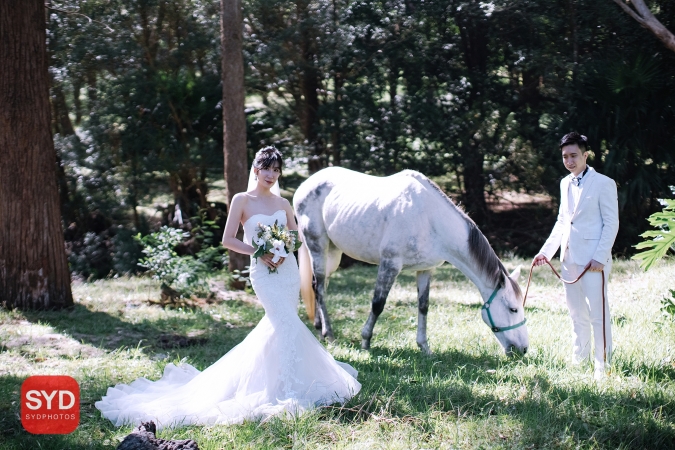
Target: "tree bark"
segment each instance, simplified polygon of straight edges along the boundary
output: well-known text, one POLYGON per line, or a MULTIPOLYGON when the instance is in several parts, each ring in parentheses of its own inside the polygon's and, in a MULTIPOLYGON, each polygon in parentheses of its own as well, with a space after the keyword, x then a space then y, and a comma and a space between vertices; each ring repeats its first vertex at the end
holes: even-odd
POLYGON ((653 33, 670 50, 675 52, 675 36, 652 14, 650 9, 644 2, 644 0, 630 0, 634 8, 629 7, 628 2, 625 3, 620 0, 614 0, 622 9, 632 17, 641 25, 653 33))
MULTIPOLYGON (((221 34, 222 56, 223 96, 224 171, 227 193, 228 209, 235 194, 245 191, 247 187, 249 168, 247 163, 246 146, 245 90, 244 83, 243 46, 243 24, 241 0, 221 0, 221 34)), ((249 257, 229 250, 229 271, 243 270, 249 262, 249 257)), ((240 227, 238 238, 242 237, 243 233, 240 227)))
POLYGON ((320 75, 315 63, 315 57, 317 53, 315 32, 310 21, 311 15, 309 0, 298 0, 296 4, 300 20, 301 77, 300 84, 302 97, 301 112, 301 128, 307 144, 311 149, 312 154, 309 155, 308 166, 310 174, 318 171, 326 166, 325 148, 318 134, 319 114, 319 103, 320 75))
MULTIPOLYGON (((462 10, 458 17, 460 26, 460 36, 471 87, 468 101, 470 110, 481 112, 481 118, 475 119, 477 123, 471 125, 468 130, 472 136, 479 132, 486 117, 483 107, 484 101, 481 92, 485 95, 486 87, 483 83, 487 76, 488 56, 489 56, 488 41, 489 28, 481 13, 473 14, 468 10, 462 10)), ((462 155, 463 165, 464 192, 465 208, 474 221, 480 226, 486 225, 488 213, 485 198, 485 176, 483 167, 485 155, 481 142, 472 137, 460 151, 462 155)))
POLYGON ((463 170, 464 186, 464 205, 467 212, 474 221, 480 226, 485 226, 487 217, 487 207, 485 199, 485 180, 483 164, 484 164, 484 155, 480 148, 479 143, 475 143, 470 138, 468 146, 464 146, 463 157, 464 166, 463 170))
POLYGON ((73 304, 60 212, 55 166, 56 156, 51 131, 48 65, 46 47, 46 25, 44 0, 8 0, 0 2, 0 104, 0 150, 2 157, 0 168, 0 304, 6 308, 35 309, 62 308, 73 304))

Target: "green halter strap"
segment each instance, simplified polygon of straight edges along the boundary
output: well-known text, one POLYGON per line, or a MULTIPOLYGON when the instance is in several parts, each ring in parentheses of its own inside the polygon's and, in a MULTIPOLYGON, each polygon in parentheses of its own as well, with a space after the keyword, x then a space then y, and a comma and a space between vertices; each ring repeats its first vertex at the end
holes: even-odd
POLYGON ((494 333, 501 332, 517 328, 525 324, 526 322, 526 317, 522 321, 514 325, 505 327, 497 327, 494 322, 491 314, 490 309, 491 304, 500 288, 501 287, 497 286, 489 298, 487 302, 484 303, 482 307, 487 313, 491 328, 494 333))

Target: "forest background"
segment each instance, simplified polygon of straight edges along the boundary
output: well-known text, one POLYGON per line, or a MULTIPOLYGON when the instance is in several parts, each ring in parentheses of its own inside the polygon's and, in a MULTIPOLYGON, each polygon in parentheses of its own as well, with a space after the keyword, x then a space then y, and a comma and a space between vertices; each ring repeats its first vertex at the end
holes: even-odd
MULTIPOLYGON (((244 0, 244 53, 248 159, 262 146, 274 144, 289 158, 281 188, 294 188, 306 174, 333 164, 376 175, 386 175, 410 168, 435 178, 454 200, 462 204, 499 252, 534 256, 555 219, 559 179, 566 174, 558 150, 559 137, 573 129, 589 136, 592 166, 618 183, 621 226, 614 250, 616 255, 629 255, 648 225, 645 218, 660 207, 658 198, 673 197, 668 186, 675 184, 675 54, 610 0, 528 0, 487 2, 446 0, 351 1, 339 0, 244 0), (499 212, 489 205, 504 191, 549 195, 554 200, 499 212)), ((137 271, 142 248, 132 236, 152 232, 160 224, 177 224, 179 209, 185 230, 208 217, 223 226, 225 205, 209 200, 209 186, 223 177, 223 154, 220 2, 197 0, 67 0, 49 2, 47 35, 50 62, 52 126, 56 148, 60 199, 70 270, 88 279, 137 271)), ((675 30, 675 2, 662 0, 648 2, 662 24, 675 30)))

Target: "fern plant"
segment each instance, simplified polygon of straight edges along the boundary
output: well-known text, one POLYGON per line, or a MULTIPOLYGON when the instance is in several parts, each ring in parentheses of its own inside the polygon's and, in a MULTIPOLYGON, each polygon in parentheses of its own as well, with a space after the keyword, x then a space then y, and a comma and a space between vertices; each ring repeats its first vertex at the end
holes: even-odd
POLYGON ((663 211, 652 214, 648 219, 650 225, 656 228, 655 230, 649 230, 640 235, 647 240, 637 244, 635 248, 642 251, 633 256, 632 259, 640 261, 640 267, 646 271, 653 266, 656 262, 667 254, 669 250, 675 249, 675 199, 663 199, 661 201, 664 206, 663 211))
MULTIPOLYGON (((648 239, 636 245, 635 249, 642 250, 631 258, 640 261, 640 267, 646 271, 667 254, 670 249, 675 250, 675 199, 662 199, 661 201, 664 206, 663 211, 652 214, 648 219, 649 223, 657 230, 649 230, 642 234, 641 237, 648 239)), ((661 310, 665 315, 675 319, 675 290, 671 289, 670 292, 672 298, 664 297, 661 302, 662 304, 661 310)), ((675 195, 675 186, 671 186, 671 190, 675 195)))
POLYGON ((671 297, 672 298, 664 297, 661 302, 662 305, 660 309, 664 315, 668 315, 675 318, 675 292, 674 288, 669 290, 671 297))

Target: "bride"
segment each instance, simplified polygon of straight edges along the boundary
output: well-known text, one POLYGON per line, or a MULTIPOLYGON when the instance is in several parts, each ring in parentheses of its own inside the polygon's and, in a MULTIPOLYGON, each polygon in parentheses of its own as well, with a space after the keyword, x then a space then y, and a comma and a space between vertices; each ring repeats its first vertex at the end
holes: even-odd
MULTIPOLYGON (((348 401, 362 387, 356 379, 357 371, 347 364, 335 361, 297 315, 300 282, 296 258, 292 253, 274 263, 270 254, 251 260, 250 277, 254 289, 265 310, 265 316, 244 340, 216 362, 202 372, 187 364, 168 364, 161 379, 153 382, 141 377, 128 385, 120 384, 108 389, 106 396, 94 405, 117 426, 152 420, 160 427, 187 425, 231 424, 249 420, 256 420, 283 413, 296 414, 316 406, 348 401)), ((292 230, 298 230, 290 202, 279 196, 278 179, 281 173, 282 156, 275 147, 265 147, 256 153, 247 192, 235 195, 231 203, 223 238, 223 246, 240 253, 252 255, 255 250, 250 240, 258 223, 270 225, 276 221, 292 230), (240 222, 244 226, 244 243, 235 237, 240 222)))

